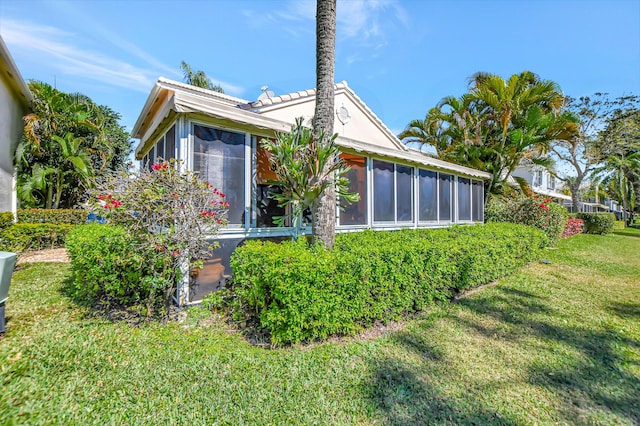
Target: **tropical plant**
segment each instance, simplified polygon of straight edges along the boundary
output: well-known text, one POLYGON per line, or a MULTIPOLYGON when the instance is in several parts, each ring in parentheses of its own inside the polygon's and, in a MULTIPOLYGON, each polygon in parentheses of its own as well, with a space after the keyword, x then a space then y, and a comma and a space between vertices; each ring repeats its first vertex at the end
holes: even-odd
MULTIPOLYGON (((311 210, 312 230, 317 228, 319 205, 322 196, 328 188, 333 188, 337 196, 344 202, 355 202, 359 200, 359 194, 349 192, 349 181, 344 175, 350 170, 338 156, 338 148, 335 144, 336 134, 327 139, 321 131, 319 138, 315 137, 312 130, 303 126, 303 118, 297 118, 289 133, 280 133, 276 140, 263 139, 260 144, 269 154, 271 168, 278 178, 267 182, 271 185, 279 187, 280 191, 272 193, 271 197, 277 201, 279 206, 285 208, 289 214, 277 217, 273 221, 279 226, 283 226, 289 220, 294 228, 294 240, 299 235, 304 212, 311 210)), ((321 241, 318 234, 313 233, 313 242, 321 241)))
POLYGON ((398 136, 406 142, 415 142, 432 145, 441 159, 480 169, 490 173, 492 178, 487 181, 486 195, 503 192, 506 188, 504 184, 516 167, 525 159, 535 164, 549 165, 544 155, 551 140, 570 136, 574 124, 570 117, 559 113, 564 100, 557 83, 541 79, 532 72, 525 71, 506 80, 497 75, 485 73, 477 73, 470 78, 469 92, 458 98, 451 96, 443 98, 436 107, 431 109, 424 120, 415 120, 398 136))
POLYGON ((17 147, 14 157, 15 164, 18 171, 18 196, 22 207, 68 208, 74 206, 85 198, 86 189, 92 187, 95 179, 99 179, 110 170, 115 170, 126 166, 131 146, 129 135, 118 122, 120 116, 108 107, 96 105, 90 98, 78 93, 70 94, 59 91, 46 83, 31 81, 28 86, 33 95, 32 112, 24 117, 24 135, 17 147))
POLYGON ((210 90, 221 93, 225 93, 223 89, 220 85, 214 84, 210 78, 201 70, 193 71, 189 64, 188 65, 185 61, 181 61, 180 68, 183 72, 184 79, 185 83, 202 88, 210 90))
MULTIPOLYGON (((317 0, 316 19, 316 98, 313 122, 313 134, 317 141, 313 144, 318 146, 319 151, 323 150, 322 146, 330 147, 333 143, 331 136, 334 130, 334 105, 335 89, 334 85, 335 65, 336 11, 336 0, 317 0)), ((314 218, 312 229, 313 238, 331 249, 334 245, 336 216, 336 192, 331 171, 338 159, 336 151, 334 156, 325 162, 321 175, 328 179, 328 183, 320 195, 318 202, 314 204, 312 212, 314 218)))

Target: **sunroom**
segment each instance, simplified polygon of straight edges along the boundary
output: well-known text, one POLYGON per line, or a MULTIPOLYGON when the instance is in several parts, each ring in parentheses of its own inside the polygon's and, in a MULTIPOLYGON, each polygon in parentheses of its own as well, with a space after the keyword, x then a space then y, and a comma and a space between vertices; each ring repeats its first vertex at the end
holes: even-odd
MULTIPOLYGON (((315 91, 311 90, 252 102, 161 78, 154 88, 134 129, 133 135, 141 140, 135 152, 143 167, 149 167, 159 159, 183 159, 186 167, 199 172, 202 177, 226 194, 229 203, 228 224, 217 237, 220 246, 194 278, 188 299, 193 302, 223 286, 230 274, 229 259, 233 250, 247 238, 283 239, 292 237, 293 228, 274 226, 274 217, 285 213, 268 195, 276 189, 268 186, 266 181, 275 177, 270 169, 267 154, 260 146, 261 139, 275 137, 278 132, 287 132, 297 117, 311 119, 315 91)), ((367 229, 393 230, 404 228, 449 226, 456 223, 483 223, 483 181, 490 176, 486 173, 438 160, 422 152, 405 147, 366 106, 344 82, 336 85, 336 105, 340 105, 337 112, 336 129, 341 155, 349 166, 350 191, 360 194, 360 200, 337 211, 336 231, 345 232, 367 229)), ((303 232, 310 232, 310 226, 306 226, 303 232)))

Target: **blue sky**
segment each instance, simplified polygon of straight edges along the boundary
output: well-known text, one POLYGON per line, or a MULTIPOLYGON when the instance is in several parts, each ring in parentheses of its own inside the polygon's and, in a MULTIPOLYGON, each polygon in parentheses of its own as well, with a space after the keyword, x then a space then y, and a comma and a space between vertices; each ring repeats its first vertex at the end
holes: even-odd
MULTIPOLYGON (((479 70, 506 76, 528 69, 558 83, 566 95, 579 96, 605 91, 613 95, 640 94, 640 0, 572 1, 461 1, 338 0, 338 30, 336 54, 336 81, 345 80, 394 132, 399 132, 412 119, 421 117, 444 96, 464 94, 468 77, 479 70)), ((203 70, 230 94, 252 100, 260 94, 260 87, 266 85, 278 95, 315 86, 315 2, 278 0, 264 1, 157 1, 143 0, 57 1, 1 0, 0 5, 0 31, 25 79, 36 79, 56 84, 62 91, 79 91, 123 114, 122 124, 131 129, 156 79, 160 76, 181 80, 180 60, 188 62, 193 68, 203 70)))

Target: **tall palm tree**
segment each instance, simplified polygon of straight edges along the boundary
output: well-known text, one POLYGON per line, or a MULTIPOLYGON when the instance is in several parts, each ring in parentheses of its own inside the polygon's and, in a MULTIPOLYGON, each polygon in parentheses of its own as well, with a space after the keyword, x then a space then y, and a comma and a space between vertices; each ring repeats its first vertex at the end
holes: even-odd
MULTIPOLYGON (((335 60, 336 14, 336 0, 317 0, 316 23, 316 101, 313 122, 313 131, 317 144, 328 144, 330 136, 334 134, 335 60)), ((312 213, 315 217, 314 224, 312 231, 314 241, 319 241, 327 247, 332 248, 334 244, 336 215, 336 194, 334 185, 328 185, 324 191, 317 206, 312 213)), ((332 175, 327 173, 328 179, 332 179, 332 175)), ((326 164, 335 163, 337 158, 326 164)))
POLYGON ((497 184, 507 179, 527 152, 531 150, 545 153, 551 140, 546 138, 554 116, 558 114, 564 102, 564 98, 558 85, 550 80, 542 80, 529 70, 518 74, 514 74, 507 81, 495 74, 478 73, 470 78, 470 93, 475 107, 483 117, 484 124, 492 127, 492 135, 488 143, 493 159, 484 163, 490 165, 492 177, 488 184, 487 195, 496 189, 497 184))
POLYGON ((184 79, 185 83, 202 88, 214 91, 221 93, 225 93, 224 92, 223 88, 219 85, 214 84, 208 76, 201 70, 193 71, 189 64, 188 65, 185 61, 181 61, 180 68, 183 72, 184 79))
POLYGON ((543 80, 529 71, 525 71, 506 80, 494 74, 478 73, 470 77, 469 92, 459 97, 449 96, 442 99, 437 106, 431 109, 424 120, 413 120, 399 136, 408 143, 415 142, 435 146, 439 158, 486 171, 493 176, 487 183, 486 195, 505 189, 503 184, 526 155, 532 162, 543 163, 536 158, 545 154, 552 139, 567 136, 576 125, 559 113, 564 98, 555 82, 543 80))

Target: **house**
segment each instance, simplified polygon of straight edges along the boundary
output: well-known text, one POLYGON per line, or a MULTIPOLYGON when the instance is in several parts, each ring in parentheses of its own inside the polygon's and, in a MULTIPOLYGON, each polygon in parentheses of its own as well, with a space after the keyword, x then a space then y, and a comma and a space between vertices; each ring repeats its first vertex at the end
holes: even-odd
MULTIPOLYGON (((262 138, 273 138, 280 132, 289 132, 296 118, 303 117, 307 125, 314 113, 315 89, 275 96, 268 91, 254 102, 178 82, 160 78, 153 88, 132 131, 133 137, 140 139, 135 154, 142 167, 149 167, 159 158, 184 160, 187 168, 198 171, 202 177, 226 194, 229 203, 228 224, 218 235, 220 246, 198 274, 188 296, 188 301, 196 301, 224 284, 230 273, 229 258, 234 249, 247 238, 280 239, 292 237, 292 228, 274 226, 273 218, 284 213, 268 195, 274 190, 267 185, 267 180, 275 177, 269 166, 267 154, 260 146, 262 138)), ((346 83, 335 84, 336 119, 334 128, 342 157, 349 166, 350 191, 360 194, 360 201, 337 213, 336 232, 370 229, 393 230, 407 228, 448 226, 452 224, 483 222, 483 180, 490 178, 487 173, 443 161, 406 147, 367 106, 346 83)))
POLYGON ((23 123, 22 119, 29 109, 32 96, 4 42, 0 36, 0 212, 11 211, 15 214, 17 206, 16 187, 16 178, 13 160, 15 149, 23 132, 23 123))
POLYGON ((531 188, 531 190, 535 193, 551 199, 558 203, 571 203, 572 197, 561 192, 561 182, 552 175, 548 170, 543 167, 526 164, 521 164, 512 172, 512 176, 515 177, 523 178, 531 188))

